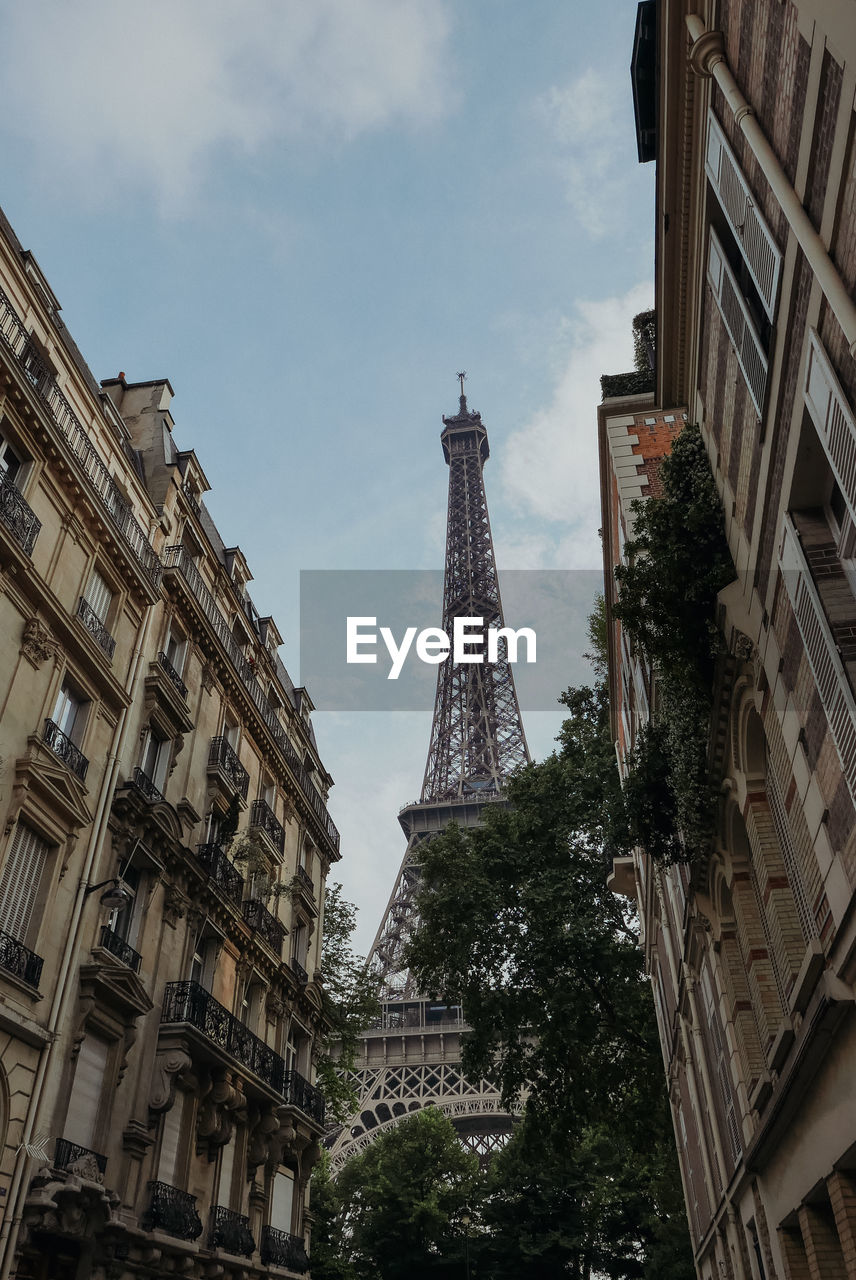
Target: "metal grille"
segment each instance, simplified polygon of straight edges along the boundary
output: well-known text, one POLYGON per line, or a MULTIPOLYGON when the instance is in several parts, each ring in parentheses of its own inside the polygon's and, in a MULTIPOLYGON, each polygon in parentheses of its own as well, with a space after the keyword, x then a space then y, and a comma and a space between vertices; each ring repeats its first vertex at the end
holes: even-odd
POLYGON ((61 759, 76 776, 83 782, 85 779, 89 763, 80 750, 71 740, 52 720, 46 719, 44 723, 43 741, 57 757, 61 759))
POLYGON ((78 602, 77 615, 84 627, 96 641, 107 657, 112 659, 115 649, 115 641, 105 626, 101 618, 85 598, 81 597, 78 602))
POLYGON ((222 1206, 214 1206, 210 1214, 208 1243, 211 1248, 221 1248, 237 1256, 251 1257, 256 1248, 255 1241, 250 1228, 249 1218, 222 1206))
POLYGON ((203 1225, 196 1208, 196 1197, 186 1192, 159 1181, 153 1181, 148 1184, 151 1192, 150 1206, 141 1219, 141 1225, 146 1232, 157 1229, 180 1239, 195 1240, 202 1234, 203 1225))
POLYGON ((102 926, 100 940, 101 946, 134 971, 138 973, 141 963, 141 955, 114 931, 106 926, 102 926))
POLYGON ((41 528, 41 524, 12 481, 5 474, 0 477, 0 520, 13 535, 26 555, 31 555, 39 532, 41 528))

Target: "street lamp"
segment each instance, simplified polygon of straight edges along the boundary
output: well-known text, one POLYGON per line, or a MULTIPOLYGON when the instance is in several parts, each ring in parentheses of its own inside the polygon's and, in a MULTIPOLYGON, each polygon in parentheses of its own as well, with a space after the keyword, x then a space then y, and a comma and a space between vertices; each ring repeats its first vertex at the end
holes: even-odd
POLYGON ((467 1280, 470 1280, 469 1245, 469 1234, 470 1216, 468 1208, 464 1207, 460 1220, 465 1232, 465 1264, 467 1280))
POLYGON ((100 898, 101 905, 120 910, 132 900, 132 894, 123 886, 118 878, 111 878, 94 885, 88 886, 84 892, 84 897, 88 897, 92 893, 108 885, 112 886, 100 898))

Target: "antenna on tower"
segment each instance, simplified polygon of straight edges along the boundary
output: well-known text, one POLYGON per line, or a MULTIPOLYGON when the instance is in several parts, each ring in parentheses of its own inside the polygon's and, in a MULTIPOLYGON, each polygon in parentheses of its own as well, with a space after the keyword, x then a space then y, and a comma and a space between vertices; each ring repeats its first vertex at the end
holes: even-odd
POLYGON ((457 376, 460 382, 461 397, 465 394, 464 391, 464 382, 467 376, 466 371, 459 371, 456 376, 457 376))

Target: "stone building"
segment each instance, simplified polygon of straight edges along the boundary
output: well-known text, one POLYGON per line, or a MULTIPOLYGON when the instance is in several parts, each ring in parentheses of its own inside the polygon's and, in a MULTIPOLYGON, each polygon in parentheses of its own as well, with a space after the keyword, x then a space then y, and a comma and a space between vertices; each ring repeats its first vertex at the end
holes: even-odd
MULTIPOLYGON (((658 1018, 698 1274, 706 1280, 831 1280, 856 1276, 856 807, 856 262, 856 28, 852 6, 812 0, 700 0, 697 5, 661 0, 639 5, 633 57, 634 99, 640 160, 656 160, 656 368, 651 391, 614 384, 599 411, 605 564, 610 602, 613 570, 633 521, 629 504, 648 484, 647 431, 683 414, 701 427, 721 501, 737 580, 719 595, 720 642, 709 744, 710 770, 719 795, 718 823, 707 857, 666 868, 640 850, 615 864, 612 887, 637 898, 658 1018)), ((658 699, 656 682, 613 623, 610 638, 611 699, 619 766, 658 699)))
POLYGON ((0 226, 0 1014, 0 1275, 49 1280, 166 1275, 243 1277, 306 1272, 306 1188, 324 1123, 324 1100, 311 1082, 314 1046, 322 1026, 318 968, 325 876, 339 854, 339 836, 325 808, 330 779, 318 757, 307 690, 294 687, 277 653, 281 638, 272 617, 260 617, 246 588, 252 576, 239 546, 226 547, 203 504, 208 482, 196 453, 175 444, 169 381, 95 383, 59 315, 59 305, 32 254, 23 251, 4 218, 0 226))

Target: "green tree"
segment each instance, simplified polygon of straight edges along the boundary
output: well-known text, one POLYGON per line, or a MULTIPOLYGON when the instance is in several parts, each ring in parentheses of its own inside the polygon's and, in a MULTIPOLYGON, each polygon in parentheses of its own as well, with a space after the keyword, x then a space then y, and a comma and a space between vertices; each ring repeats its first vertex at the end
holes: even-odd
POLYGON ((328 884, 325 899, 321 967, 324 978, 322 992, 325 1033, 316 1054, 316 1082, 326 1098, 328 1119, 343 1122, 352 1112, 358 1100, 351 1080, 361 1033, 380 1010, 375 981, 366 968, 364 959, 354 954, 351 939, 356 921, 357 908, 344 898, 341 883, 328 884))
POLYGON ((497 1163, 498 1174, 508 1170, 503 1196, 495 1189, 492 1231, 500 1245, 498 1259, 516 1256, 519 1275, 692 1276, 692 1271, 650 988, 644 974, 634 910, 605 886, 611 854, 626 844, 621 795, 610 732, 606 690, 603 685, 567 691, 563 699, 570 713, 560 735, 560 751, 516 777, 508 786, 509 808, 488 808, 481 828, 462 830, 454 826, 426 844, 419 907, 422 924, 410 948, 410 962, 425 990, 462 1003, 472 1030, 463 1047, 466 1074, 494 1078, 512 1108, 527 1094, 524 1133, 497 1163), (533 1243, 527 1264, 522 1228, 525 1222, 533 1243), (522 1240, 515 1253, 510 1239, 517 1230, 522 1240), (503 1235, 503 1221, 515 1225, 503 1235), (537 1252, 548 1241, 546 1257, 537 1252))
POLYGON ((313 1189, 313 1280, 430 1280, 463 1275, 466 1243, 461 1219, 478 1202, 481 1177, 477 1158, 463 1148, 449 1120, 432 1107, 404 1119, 377 1136, 372 1144, 347 1163, 334 1183, 322 1177, 320 1188, 313 1189))

